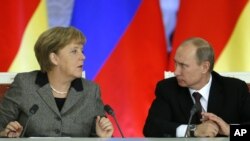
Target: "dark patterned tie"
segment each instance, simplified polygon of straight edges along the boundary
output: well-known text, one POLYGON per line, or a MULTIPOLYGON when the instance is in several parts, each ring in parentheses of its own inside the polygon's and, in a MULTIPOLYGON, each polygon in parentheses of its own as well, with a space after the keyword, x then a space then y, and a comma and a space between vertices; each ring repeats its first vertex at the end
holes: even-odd
POLYGON ((192 94, 195 100, 195 102, 197 105, 198 109, 197 114, 199 122, 198 120, 199 123, 200 121, 200 120, 202 117, 201 113, 202 111, 202 106, 200 100, 200 99, 202 96, 200 93, 196 92, 195 92, 192 94))

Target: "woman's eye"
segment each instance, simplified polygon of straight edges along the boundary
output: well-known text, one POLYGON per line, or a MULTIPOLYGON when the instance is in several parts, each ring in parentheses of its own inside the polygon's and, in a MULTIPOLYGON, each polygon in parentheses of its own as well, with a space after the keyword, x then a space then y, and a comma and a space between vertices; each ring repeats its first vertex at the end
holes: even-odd
POLYGON ((73 50, 72 53, 75 53, 73 54, 77 53, 77 50, 73 50))

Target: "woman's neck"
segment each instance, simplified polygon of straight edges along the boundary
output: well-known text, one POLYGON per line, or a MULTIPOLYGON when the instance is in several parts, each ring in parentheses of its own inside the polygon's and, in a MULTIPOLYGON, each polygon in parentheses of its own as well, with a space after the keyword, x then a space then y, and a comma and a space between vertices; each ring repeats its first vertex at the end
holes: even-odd
POLYGON ((62 93, 68 92, 69 89, 71 84, 71 80, 69 80, 64 77, 58 73, 56 73, 52 71, 48 72, 48 77, 49 83, 53 91, 59 94, 62 93))

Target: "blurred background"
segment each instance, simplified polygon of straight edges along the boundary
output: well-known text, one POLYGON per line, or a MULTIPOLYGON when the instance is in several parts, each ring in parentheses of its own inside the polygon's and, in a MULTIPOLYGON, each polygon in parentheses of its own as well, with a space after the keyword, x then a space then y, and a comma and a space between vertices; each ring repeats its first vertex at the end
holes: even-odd
MULTIPOLYGON (((86 79, 93 80, 101 86, 102 96, 104 104, 108 104, 114 109, 117 118, 125 137, 143 137, 142 130, 148 111, 149 106, 154 98, 154 91, 156 82, 164 78, 164 71, 174 71, 174 65, 173 59, 176 47, 186 38, 197 36, 201 37, 209 41, 213 45, 216 55, 216 59, 215 70, 221 72, 246 71, 250 71, 250 4, 249 0, 136 0, 15 0, 1 1, 0 8, 0 72, 22 72, 40 69, 37 62, 34 54, 33 47, 39 35, 47 29, 56 26, 73 26, 81 30, 87 38, 87 42, 84 48, 84 52, 86 56, 86 60, 83 68, 86 73, 86 79)), ((115 129, 114 137, 121 137, 114 123, 115 129)))

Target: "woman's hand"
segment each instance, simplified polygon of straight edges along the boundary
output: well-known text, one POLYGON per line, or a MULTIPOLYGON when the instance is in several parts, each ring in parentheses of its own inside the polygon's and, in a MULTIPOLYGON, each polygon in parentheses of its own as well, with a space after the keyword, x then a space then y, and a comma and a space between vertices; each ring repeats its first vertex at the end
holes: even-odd
POLYGON ((13 138, 20 137, 21 134, 23 130, 23 128, 19 122, 15 121, 11 122, 9 122, 4 130, 0 132, 0 136, 5 137, 13 138))
POLYGON ((211 120, 205 120, 207 121, 203 121, 201 124, 197 125, 196 129, 194 133, 194 136, 199 137, 213 137, 217 136, 219 129, 218 125, 215 122, 211 120))
POLYGON ((96 133, 98 136, 103 138, 112 137, 112 135, 114 131, 114 130, 113 126, 111 122, 108 118, 104 117, 97 116, 96 121, 96 133))
POLYGON ((230 125, 228 124, 222 119, 216 115, 212 113, 210 113, 202 112, 202 116, 206 118, 205 119, 211 120, 213 121, 218 125, 219 129, 219 133, 220 135, 224 135, 229 136, 230 132, 230 125))

